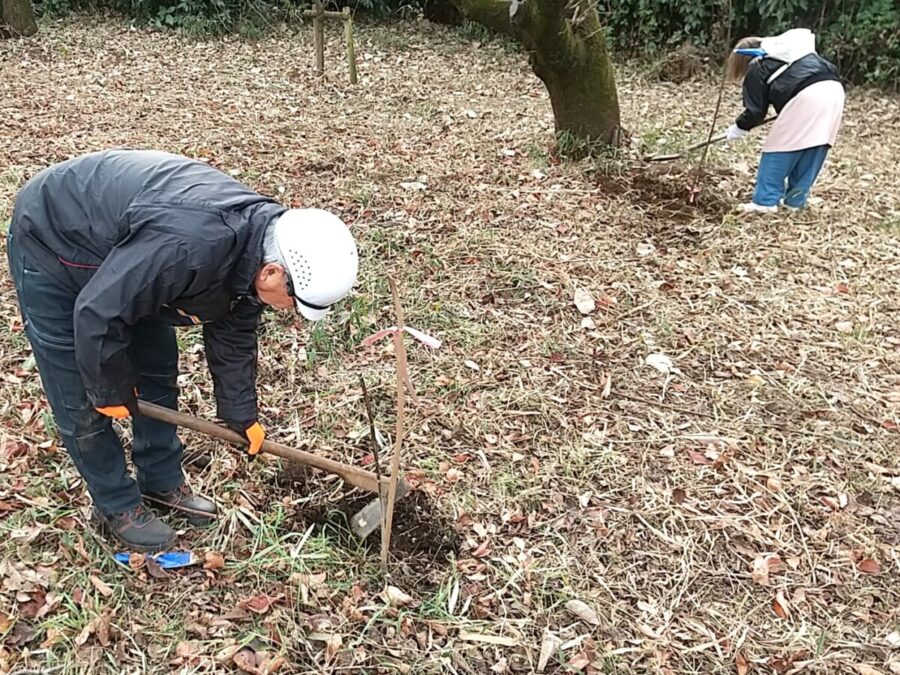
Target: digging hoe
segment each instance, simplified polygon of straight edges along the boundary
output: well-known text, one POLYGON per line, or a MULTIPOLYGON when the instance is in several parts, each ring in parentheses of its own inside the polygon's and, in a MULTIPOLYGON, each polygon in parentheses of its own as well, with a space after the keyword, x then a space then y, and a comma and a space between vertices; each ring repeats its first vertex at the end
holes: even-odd
MULTIPOLYGON (((279 457, 337 475, 347 483, 359 488, 380 495, 352 516, 351 529, 360 538, 365 538, 380 527, 383 519, 383 511, 381 494, 387 494, 387 478, 380 479, 374 473, 349 465, 267 440, 262 445, 262 451, 279 457)), ((149 418, 195 431, 209 437, 246 446, 248 442, 242 435, 212 422, 143 401, 138 401, 139 412, 149 418)), ((409 491, 410 487, 405 479, 400 478, 397 485, 397 499, 404 497, 409 491)))

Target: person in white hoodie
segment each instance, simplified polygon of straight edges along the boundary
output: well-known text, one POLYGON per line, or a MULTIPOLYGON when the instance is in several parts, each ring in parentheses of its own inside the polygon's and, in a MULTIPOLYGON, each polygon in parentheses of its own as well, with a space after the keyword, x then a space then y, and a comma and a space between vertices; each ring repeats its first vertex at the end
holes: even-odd
POLYGON ((752 202, 740 206, 744 212, 775 213, 780 205, 790 209, 805 208, 809 193, 823 166, 829 150, 835 143, 842 117, 845 95, 836 67, 815 52, 815 35, 807 29, 794 29, 777 36, 764 38, 746 37, 738 42, 728 61, 728 76, 733 82, 743 82, 743 101, 745 109, 726 132, 727 141, 737 140, 764 122, 769 106, 773 106, 778 116, 763 146, 752 202))

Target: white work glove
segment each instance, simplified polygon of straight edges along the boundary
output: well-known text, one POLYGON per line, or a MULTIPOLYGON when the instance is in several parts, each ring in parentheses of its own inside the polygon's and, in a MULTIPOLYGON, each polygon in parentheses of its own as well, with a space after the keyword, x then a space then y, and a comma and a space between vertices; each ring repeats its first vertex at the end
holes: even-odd
POLYGON ((732 124, 725 132, 725 139, 729 142, 737 140, 749 133, 745 130, 739 128, 736 124, 732 124))

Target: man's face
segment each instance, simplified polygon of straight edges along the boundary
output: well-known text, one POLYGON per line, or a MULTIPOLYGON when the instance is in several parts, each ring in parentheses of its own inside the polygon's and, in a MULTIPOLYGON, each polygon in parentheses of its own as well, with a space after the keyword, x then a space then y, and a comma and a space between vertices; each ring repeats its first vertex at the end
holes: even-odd
POLYGON ((254 283, 258 297, 263 303, 279 309, 295 309, 295 303, 288 291, 287 277, 286 270, 280 265, 276 263, 266 263, 257 273, 254 283))

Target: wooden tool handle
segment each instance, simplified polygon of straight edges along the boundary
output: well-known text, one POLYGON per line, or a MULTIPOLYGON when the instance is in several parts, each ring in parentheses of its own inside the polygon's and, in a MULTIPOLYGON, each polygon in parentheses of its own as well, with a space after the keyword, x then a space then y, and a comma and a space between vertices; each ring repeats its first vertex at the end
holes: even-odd
MULTIPOLYGON (((322 470, 339 476, 346 482, 356 487, 378 494, 378 479, 374 473, 267 440, 261 445, 264 452, 322 470)), ((140 413, 152 419, 189 429, 210 437, 246 446, 249 442, 244 436, 218 424, 147 402, 138 400, 138 408, 140 413)))

